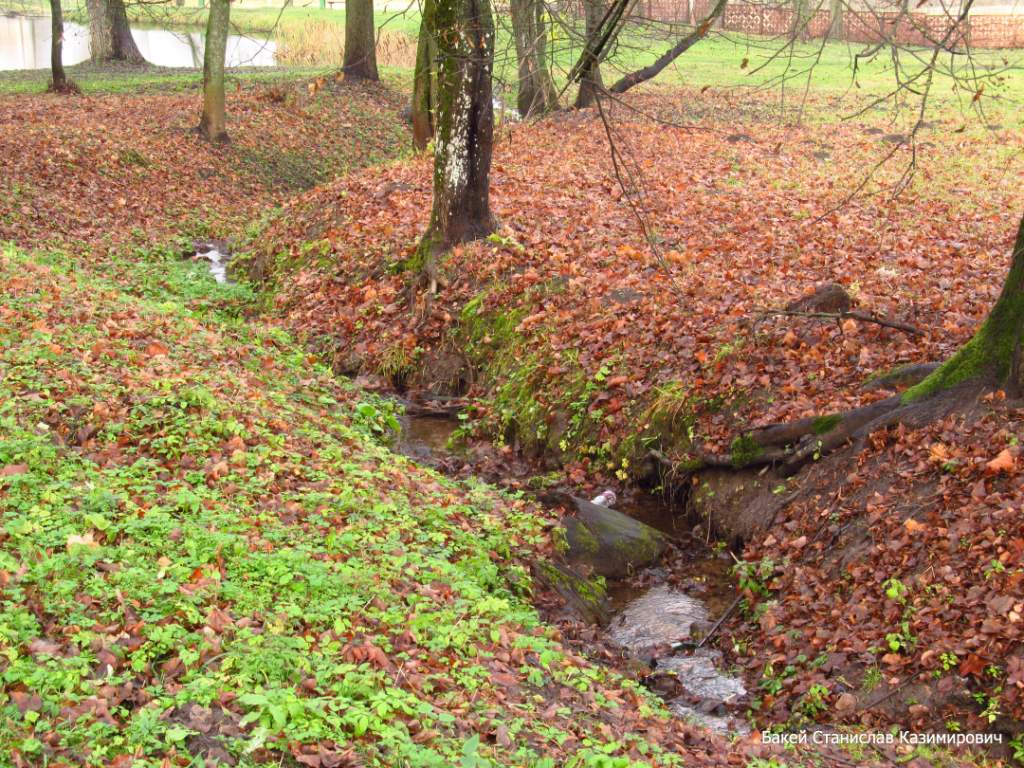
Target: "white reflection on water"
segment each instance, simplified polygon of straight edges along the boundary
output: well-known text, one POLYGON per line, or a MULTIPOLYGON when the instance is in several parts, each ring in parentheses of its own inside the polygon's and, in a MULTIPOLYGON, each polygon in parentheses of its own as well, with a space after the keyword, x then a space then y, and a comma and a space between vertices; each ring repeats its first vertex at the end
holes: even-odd
MULTIPOLYGON (((49 17, 35 16, 2 16, 0 20, 0 70, 44 69, 49 67, 51 36, 49 17)), ((205 36, 200 32, 176 31, 152 28, 132 28, 132 35, 142 55, 152 64, 169 67, 202 68, 205 36)), ((226 66, 273 66, 276 48, 275 42, 266 38, 232 35, 227 40, 226 66)), ((66 22, 63 49, 63 61, 65 65, 77 64, 89 59, 89 31, 85 26, 66 22)))

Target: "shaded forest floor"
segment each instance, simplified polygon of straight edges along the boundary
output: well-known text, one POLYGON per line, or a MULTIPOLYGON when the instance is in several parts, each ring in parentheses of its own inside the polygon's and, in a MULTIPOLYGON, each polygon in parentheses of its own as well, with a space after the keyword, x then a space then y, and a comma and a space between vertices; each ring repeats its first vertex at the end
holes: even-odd
MULTIPOLYGON (((859 389, 866 378, 902 363, 941 360, 969 336, 996 294, 1005 270, 1021 178, 1019 124, 959 132, 961 121, 936 122, 923 135, 916 185, 899 202, 868 192, 819 221, 904 134, 884 119, 786 129, 726 96, 665 92, 630 100, 662 123, 616 109, 615 122, 629 168, 643 172, 641 204, 658 248, 645 241, 616 181, 595 115, 562 115, 540 125, 502 127, 492 185, 500 232, 451 255, 439 296, 408 298, 400 268, 427 220, 429 160, 418 157, 330 180, 331 176, 403 155, 400 92, 322 84, 243 82, 229 103, 233 144, 213 151, 189 133, 199 103, 195 91, 0 98, 0 154, 12 160, 0 194, 0 236, 22 246, 3 254, 3 547, 4 641, 14 654, 3 674, 11 723, 0 735, 31 766, 39 755, 79 756, 82 743, 110 743, 112 752, 92 758, 226 750, 243 764, 288 755, 306 765, 387 764, 400 754, 416 765, 630 765, 629 760, 767 766, 752 743, 726 744, 659 715, 659 705, 629 681, 568 651, 530 608, 522 565, 549 547, 544 510, 418 469, 377 444, 392 425, 387 405, 315 368, 304 348, 337 371, 467 400, 467 435, 490 438, 538 459, 539 480, 572 487, 639 482, 650 448, 684 462, 696 448, 728 457, 740 428, 858 405, 886 394, 859 389), (843 284, 860 308, 921 327, 920 337, 860 322, 759 315, 828 280, 843 284), (178 260, 183 239, 233 236, 260 288, 214 286, 200 265, 178 260), (106 664, 110 685, 92 680, 106 664)), ((770 530, 746 538, 745 607, 716 642, 756 685, 753 713, 762 725, 812 722, 1015 732, 1021 716, 1020 584, 1024 537, 1018 469, 1021 412, 998 396, 926 430, 877 434, 859 455, 839 455, 770 490, 789 500, 770 530)), ((896 754, 825 755, 825 764, 893 763, 896 754)), ((908 153, 900 149, 877 179, 893 181, 908 153)), ((938 765, 946 758, 921 750, 902 757, 938 765)))

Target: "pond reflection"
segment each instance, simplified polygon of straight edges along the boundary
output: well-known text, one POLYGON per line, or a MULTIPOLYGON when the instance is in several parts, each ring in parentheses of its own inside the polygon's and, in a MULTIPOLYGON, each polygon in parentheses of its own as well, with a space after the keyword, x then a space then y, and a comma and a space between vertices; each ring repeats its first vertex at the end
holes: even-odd
MULTIPOLYGON (((0 70, 44 69, 49 67, 51 36, 49 16, 2 16, 0 20, 0 70)), ((205 37, 202 32, 153 28, 133 28, 132 35, 141 53, 148 62, 161 66, 181 68, 202 68, 205 37)), ((228 67, 249 66, 273 66, 275 62, 276 43, 268 38, 243 35, 229 35, 227 44, 226 63, 228 67)), ((63 61, 65 65, 79 64, 89 59, 89 32, 87 27, 73 23, 65 23, 65 37, 63 47, 63 61)))

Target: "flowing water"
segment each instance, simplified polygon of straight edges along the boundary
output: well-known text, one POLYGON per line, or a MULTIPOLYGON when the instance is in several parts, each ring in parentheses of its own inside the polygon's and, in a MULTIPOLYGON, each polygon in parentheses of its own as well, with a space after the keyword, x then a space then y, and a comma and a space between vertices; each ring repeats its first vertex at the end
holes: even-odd
MULTIPOLYGON (((606 630, 608 637, 636 658, 646 658, 688 639, 695 628, 701 635, 734 606, 736 594, 728 559, 697 541, 692 557, 673 561, 673 582, 677 587, 667 585, 667 570, 655 566, 642 575, 640 582, 609 582, 608 591, 612 617, 606 630)), ((682 648, 656 658, 653 674, 671 679, 676 684, 673 695, 666 696, 666 704, 673 713, 721 733, 746 733, 746 725, 729 716, 727 709, 747 693, 741 680, 721 671, 721 652, 698 646, 689 650, 682 648)), ((397 451, 428 465, 441 466, 450 455, 449 438, 459 423, 454 419, 435 415, 407 415, 401 418, 402 431, 394 443, 397 451)), ((638 493, 617 501, 614 508, 678 540, 690 535, 689 527, 668 502, 654 495, 638 493)))
MULTIPOLYGON (((51 23, 49 16, 31 16, 11 15, 0 17, 0 70, 47 69, 50 65, 51 23)), ((144 27, 131 27, 132 35, 142 55, 149 63, 160 66, 180 68, 202 68, 205 38, 201 31, 174 30, 144 27)), ((225 63, 230 67, 275 65, 276 43, 266 36, 229 35, 225 63)), ((89 29, 82 25, 66 21, 63 48, 63 63, 68 66, 84 62, 89 58, 89 29)))
POLYGON ((210 265, 209 269, 216 282, 224 284, 229 282, 227 272, 230 256, 227 246, 216 242, 196 242, 194 259, 207 260, 210 265))

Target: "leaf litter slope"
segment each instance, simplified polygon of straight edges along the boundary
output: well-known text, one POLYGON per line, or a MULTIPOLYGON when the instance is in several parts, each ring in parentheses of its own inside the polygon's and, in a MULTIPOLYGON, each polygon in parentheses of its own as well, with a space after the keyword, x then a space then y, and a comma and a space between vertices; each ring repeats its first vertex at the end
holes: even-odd
POLYGON ((389 451, 377 441, 390 418, 385 402, 366 397, 315 364, 277 328, 186 308, 177 293, 203 279, 215 305, 242 289, 218 286, 196 266, 167 261, 161 289, 133 296, 63 256, 29 255, 6 248, 0 261, 0 515, 0 628, 3 723, 0 744, 14 764, 168 765, 201 756, 244 765, 287 759, 306 766, 455 764, 558 765, 722 764, 723 743, 663 714, 660 705, 635 684, 568 651, 530 606, 527 560, 546 547, 544 511, 477 485, 456 484, 389 451))
POLYGON ((230 146, 212 149, 193 131, 200 106, 197 95, 189 92, 94 94, 72 98, 23 94, 0 97, 0 154, 4 159, 4 177, 0 182, 0 238, 35 246, 43 239, 101 244, 132 239, 153 243, 179 233, 223 237, 238 230, 290 195, 346 171, 391 158, 403 152, 406 142, 397 114, 404 100, 398 92, 385 87, 343 87, 330 82, 312 94, 304 81, 292 79, 270 84, 242 80, 228 96, 230 146))
MULTIPOLYGON (((276 302, 290 326, 315 338, 332 337, 365 368, 382 369, 397 347, 408 353, 439 346, 471 301, 475 312, 516 314, 516 332, 541 363, 531 383, 542 407, 556 407, 559 387, 576 373, 590 378, 606 367, 605 383, 592 391, 587 407, 601 412, 594 443, 619 442, 636 430, 656 389, 678 381, 696 402, 725 398, 733 407, 708 413, 696 430, 707 450, 724 451, 739 428, 847 409, 883 396, 858 389, 865 378, 901 363, 943 360, 970 335, 1000 289, 1016 218, 1015 198, 1022 172, 1020 131, 955 133, 958 122, 937 123, 926 134, 917 184, 895 203, 869 185, 867 193, 820 222, 815 219, 841 201, 892 145, 870 124, 843 124, 790 129, 764 123, 733 129, 707 120, 691 131, 634 119, 635 113, 622 109, 617 117, 625 155, 643 173, 643 203, 663 257, 648 249, 614 179, 602 128, 593 116, 564 116, 504 133, 495 160, 492 202, 503 225, 497 238, 459 248, 448 263, 448 283, 424 313, 405 304, 405 276, 394 268, 414 247, 428 216, 429 175, 425 158, 346 178, 297 197, 264 232, 256 246, 268 259, 295 265, 276 302), (763 318, 758 308, 777 308, 826 281, 843 283, 861 308, 924 328, 924 339, 852 320, 842 325, 801 318, 763 318)), ((900 152, 879 177, 889 183, 901 172, 908 152, 900 152)))
MULTIPOLYGON (((300 196, 267 228, 260 246, 270 263, 287 264, 276 303, 285 323, 322 347, 344 349, 339 365, 385 370, 398 347, 412 360, 422 350, 445 346, 470 312, 512 317, 521 355, 508 370, 530 366, 528 393, 555 424, 569 381, 589 380, 584 406, 596 425, 588 440, 620 446, 647 428, 648 408, 674 383, 694 402, 727 404, 695 411, 690 433, 705 450, 727 454, 731 439, 746 427, 845 410, 885 396, 860 384, 902 363, 942 361, 968 339, 999 293, 1019 215, 1024 137, 1018 127, 960 131, 960 120, 939 120, 920 135, 918 179, 894 202, 872 182, 861 195, 819 221, 817 217, 841 202, 898 138, 886 124, 863 122, 785 128, 756 121, 727 125, 707 117, 694 131, 634 120, 626 110, 617 116, 625 154, 644 174, 644 206, 664 256, 660 259, 647 247, 614 179, 600 125, 586 116, 564 116, 504 133, 495 159, 492 200, 502 223, 498 237, 455 250, 448 266, 448 282, 430 304, 407 306, 404 276, 394 268, 412 249, 427 220, 430 175, 425 158, 346 179, 300 196), (919 326, 921 338, 866 323, 759 316, 758 308, 780 308, 822 282, 840 282, 860 308, 919 326), (318 261, 302 258, 315 245, 318 261)), ((874 437, 855 461, 835 462, 794 481, 805 496, 763 540, 751 541, 746 558, 766 562, 768 593, 756 597, 767 617, 752 627, 736 619, 733 659, 756 675, 774 671, 760 702, 766 721, 787 721, 817 683, 826 685, 825 708, 812 715, 856 723, 1012 729, 1023 716, 1020 583, 1022 567, 1020 411, 997 396, 921 431, 898 428, 874 437), (908 590, 894 600, 885 596, 894 579, 908 590), (935 685, 897 696, 905 687, 930 681, 935 685)), ((591 482, 620 465, 594 462, 579 450, 567 470, 574 482, 591 482)), ((901 149, 877 179, 895 182, 909 156, 901 149)), ((637 97, 633 104, 679 116, 660 94, 657 102, 637 97)), ((482 338, 486 354, 500 355, 509 335, 482 338)), ((686 440, 667 443, 679 459, 693 446, 686 440)), ((720 117, 736 114, 728 100, 719 100, 720 117)))

